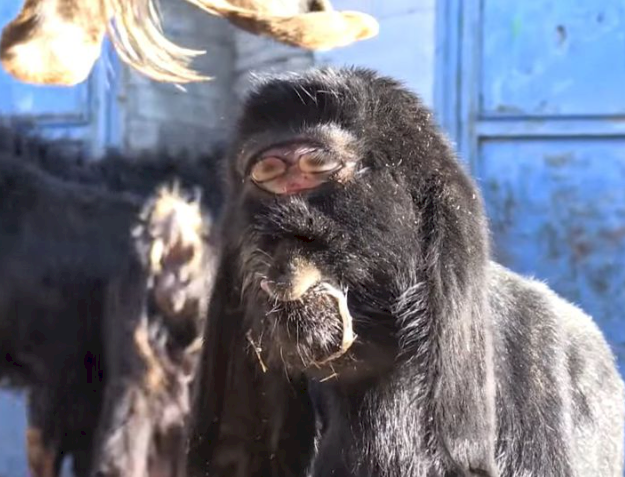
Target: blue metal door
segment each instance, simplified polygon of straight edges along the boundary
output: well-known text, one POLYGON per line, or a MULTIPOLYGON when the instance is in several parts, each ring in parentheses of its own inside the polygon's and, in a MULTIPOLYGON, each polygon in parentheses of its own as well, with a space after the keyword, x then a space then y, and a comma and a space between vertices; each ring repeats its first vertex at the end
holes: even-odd
MULTIPOLYGON (((106 44, 102 58, 95 66, 90 78, 84 83, 73 88, 32 86, 16 81, 0 68, 0 116, 20 116, 34 121, 41 133, 48 137, 64 142, 66 146, 80 149, 89 155, 98 156, 105 147, 116 145, 119 137, 117 129, 112 127, 115 116, 114 87, 112 70, 118 68, 118 63, 114 61, 110 45, 106 44)), ((25 428, 26 422, 23 398, 20 394, 0 392, 0 477, 23 477, 28 475, 25 453, 25 428)), ((3 26, 15 16, 22 3, 14 0, 0 0, 0 26, 3 26)))
POLYGON ((621 0, 444 0, 438 10, 438 36, 440 56, 437 86, 437 112, 468 162, 484 193, 493 232, 494 248, 499 261, 521 273, 537 277, 595 317, 618 356, 621 372, 625 372, 625 2, 621 0))

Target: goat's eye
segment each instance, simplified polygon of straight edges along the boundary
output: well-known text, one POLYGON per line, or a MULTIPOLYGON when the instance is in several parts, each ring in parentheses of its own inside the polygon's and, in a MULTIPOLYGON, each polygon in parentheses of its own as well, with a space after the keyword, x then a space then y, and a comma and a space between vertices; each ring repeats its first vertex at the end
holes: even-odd
POLYGON ((299 160, 299 167, 302 172, 307 173, 321 173, 334 171, 340 167, 341 163, 337 160, 330 158, 325 155, 315 154, 304 154, 299 160))
POLYGON ((253 165, 250 175, 254 182, 261 183, 272 180, 284 174, 287 169, 286 163, 280 158, 271 156, 264 158, 253 165))

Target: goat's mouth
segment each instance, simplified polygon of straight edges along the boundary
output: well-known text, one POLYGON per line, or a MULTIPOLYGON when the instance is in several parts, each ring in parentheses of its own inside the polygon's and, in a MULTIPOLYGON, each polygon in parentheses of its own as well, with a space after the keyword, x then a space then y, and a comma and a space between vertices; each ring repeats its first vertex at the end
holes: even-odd
POLYGON ((306 371, 312 368, 332 367, 335 362, 346 354, 356 339, 352 315, 349 310, 347 300, 347 293, 323 278, 321 274, 309 273, 304 280, 296 280, 287 285, 283 282, 272 281, 265 279, 260 281, 261 296, 266 296, 268 311, 255 330, 251 330, 248 336, 262 368, 273 365, 284 366, 288 369, 298 371, 306 371))

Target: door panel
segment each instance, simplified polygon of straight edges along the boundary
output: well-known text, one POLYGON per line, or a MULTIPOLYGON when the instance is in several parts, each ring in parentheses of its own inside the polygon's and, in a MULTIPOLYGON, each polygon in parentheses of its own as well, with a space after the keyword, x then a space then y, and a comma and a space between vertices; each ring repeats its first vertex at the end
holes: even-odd
POLYGON ((517 114, 543 116, 552 115, 595 115, 622 114, 625 110, 625 11, 623 0, 533 0, 512 2, 503 0, 487 0, 482 3, 481 36, 481 113, 486 114, 517 114))
POLYGON ((616 345, 625 343, 624 311, 625 307, 625 267, 623 261, 625 253, 625 143, 624 139, 548 141, 534 139, 515 141, 487 140, 482 143, 479 152, 481 159, 475 172, 484 194, 494 235, 494 247, 499 261, 512 266, 518 272, 545 280, 556 290, 595 317, 602 328, 616 345))
POLYGON ((483 190, 493 233, 494 251, 499 261, 514 270, 547 282, 553 289, 591 314, 605 333, 618 357, 621 372, 625 372, 625 3, 621 0, 531 0, 520 2, 505 0, 442 0, 438 12, 446 17, 439 20, 439 76, 437 95, 437 114, 455 141, 483 190))

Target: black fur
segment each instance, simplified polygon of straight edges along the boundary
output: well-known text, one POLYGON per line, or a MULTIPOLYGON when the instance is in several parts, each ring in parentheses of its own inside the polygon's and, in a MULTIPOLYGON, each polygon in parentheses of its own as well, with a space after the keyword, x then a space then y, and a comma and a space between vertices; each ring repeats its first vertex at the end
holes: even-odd
POLYGON ((72 149, 61 142, 47 140, 39 136, 37 131, 31 124, 0 119, 0 153, 33 164, 38 168, 60 179, 118 192, 127 192, 146 198, 154 193, 158 187, 175 179, 179 182, 183 189, 201 188, 203 204, 215 215, 220 209, 224 197, 217 176, 224 148, 221 144, 215 144, 211 153, 203 156, 187 153, 170 154, 161 152, 154 153, 124 154, 114 150, 109 151, 104 158, 95 160, 78 151, 72 149))
MULTIPOLYGON (((165 440, 171 432, 180 434, 189 403, 186 386, 195 369, 196 353, 185 351, 200 329, 213 277, 212 256, 215 245, 207 242, 207 259, 195 293, 202 305, 188 320, 190 324, 180 333, 183 319, 173 323, 153 302, 150 271, 146 264, 146 236, 131 236, 143 212, 151 207, 150 199, 159 186, 177 180, 185 186, 206 185, 205 168, 181 161, 177 168, 172 158, 159 163, 157 156, 144 162, 118 157, 95 163, 77 163, 71 155, 50 154, 50 145, 35 138, 24 138, 8 127, 0 130, 0 282, 0 377, 6 384, 29 389, 29 431, 38 433, 37 444, 46 452, 45 459, 52 459, 57 474, 64 457, 73 457, 76 477, 88 477, 96 468, 104 475, 115 475, 130 462, 149 456, 164 458, 179 455, 181 443, 155 443, 154 434, 165 440), (155 357, 153 365, 161 367, 169 384, 167 388, 154 393, 143 384, 148 367, 133 338, 142 326, 155 357), (143 427, 149 429, 148 439, 141 443, 143 427), (141 445, 151 446, 142 456, 141 445), (43 170, 44 157, 49 171, 43 170)), ((215 211, 216 198, 207 187, 205 212, 209 218, 215 211)))
POLYGON ((192 420, 187 468, 189 475, 272 475, 288 475, 381 477, 470 476, 622 476, 624 392, 610 349, 591 319, 538 283, 518 276, 490 261, 487 226, 480 194, 420 100, 395 81, 362 69, 325 70, 267 80, 247 99, 229 160, 228 193, 222 231, 224 250, 208 318, 192 420), (247 175, 253 162, 268 147, 303 140, 338 158, 357 158, 356 168, 349 180, 331 180, 309 193, 275 197, 256 186, 247 175), (315 288, 298 302, 274 302, 261 289, 261 280, 282 275, 299 258, 314 264, 331 285, 346 291, 357 339, 344 355, 324 365, 318 361, 341 346, 342 330, 338 316, 315 288), (239 473, 224 465, 226 452, 234 453, 239 473), (231 426, 233 415, 243 425, 231 426), (263 374, 260 361, 270 369, 263 374))

